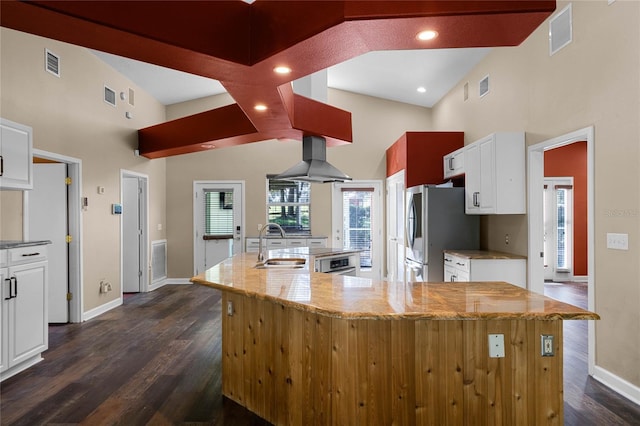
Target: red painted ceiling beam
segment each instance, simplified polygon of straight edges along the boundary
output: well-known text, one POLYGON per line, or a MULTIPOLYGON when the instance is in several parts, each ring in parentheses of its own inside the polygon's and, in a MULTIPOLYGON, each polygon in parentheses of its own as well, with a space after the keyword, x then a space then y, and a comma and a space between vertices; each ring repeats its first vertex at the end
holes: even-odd
POLYGON ((60 1, 0 1, 0 23, 7 27, 219 80, 238 104, 233 108, 223 108, 139 130, 141 154, 151 158, 205 150, 208 142, 220 147, 274 138, 301 138, 304 133, 327 136, 331 145, 352 141, 350 113, 293 94, 284 84, 372 50, 469 47, 518 45, 555 10, 555 1, 260 1, 250 4, 234 1, 60 1), (415 35, 425 28, 436 29, 440 36, 427 45, 416 40, 415 35), (286 64, 294 70, 289 76, 273 74, 273 67, 286 64), (256 103, 264 103, 269 109, 260 113, 253 108, 256 103))

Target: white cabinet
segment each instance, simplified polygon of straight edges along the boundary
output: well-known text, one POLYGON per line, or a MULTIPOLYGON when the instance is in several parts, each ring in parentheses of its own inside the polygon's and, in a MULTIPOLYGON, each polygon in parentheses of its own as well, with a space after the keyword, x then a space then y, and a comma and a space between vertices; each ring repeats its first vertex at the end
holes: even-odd
POLYGON ((492 134, 465 147, 464 154, 465 186, 465 205, 467 214, 526 214, 525 198, 526 194, 525 183, 525 141, 524 132, 505 132, 492 134))
MULTIPOLYGON (((263 250, 272 250, 288 248, 305 247, 327 247, 327 237, 295 238, 279 238, 270 237, 268 238, 263 238, 262 243, 263 250)), ((249 237, 251 238, 246 238, 245 245, 245 252, 259 252, 259 238, 249 237)))
POLYGON ((32 169, 32 128, 4 119, 0 118, 0 189, 13 189, 24 190, 33 188, 32 169))
POLYGON ((465 172, 465 148, 463 147, 443 157, 443 161, 444 179, 446 179, 464 174, 465 172))
POLYGON ((41 360, 41 353, 48 348, 47 302, 48 288, 48 263, 46 259, 46 245, 40 245, 2 250, 7 258, 7 267, 1 269, 2 281, 1 286, 2 305, 0 314, 2 319, 0 330, 2 343, 2 355, 0 370, 0 379, 3 380, 16 374, 41 360))
POLYGON ((520 256, 494 252, 477 252, 470 256, 460 255, 445 252, 444 257, 444 280, 448 282, 475 282, 502 281, 519 286, 526 289, 526 258, 520 256))

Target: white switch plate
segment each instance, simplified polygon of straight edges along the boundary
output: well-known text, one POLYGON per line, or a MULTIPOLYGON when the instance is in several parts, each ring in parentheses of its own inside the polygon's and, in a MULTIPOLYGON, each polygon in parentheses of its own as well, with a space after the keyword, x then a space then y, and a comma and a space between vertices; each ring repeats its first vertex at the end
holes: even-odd
POLYGON ((489 354, 489 358, 504 358, 505 356, 504 338, 504 334, 489 334, 488 338, 489 354))
POLYGON ((620 250, 628 250, 628 234, 612 233, 607 233, 607 248, 611 249, 620 250))

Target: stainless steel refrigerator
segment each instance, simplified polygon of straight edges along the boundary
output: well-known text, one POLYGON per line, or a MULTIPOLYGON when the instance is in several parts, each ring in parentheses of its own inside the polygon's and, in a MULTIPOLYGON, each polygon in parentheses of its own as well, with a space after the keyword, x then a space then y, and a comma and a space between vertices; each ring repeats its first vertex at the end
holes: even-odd
POLYGON ((465 215, 465 197, 464 188, 450 187, 437 187, 422 185, 406 189, 406 218, 405 229, 407 234, 405 240, 405 255, 406 277, 407 281, 420 282, 444 282, 443 249, 479 249, 479 215, 465 215))

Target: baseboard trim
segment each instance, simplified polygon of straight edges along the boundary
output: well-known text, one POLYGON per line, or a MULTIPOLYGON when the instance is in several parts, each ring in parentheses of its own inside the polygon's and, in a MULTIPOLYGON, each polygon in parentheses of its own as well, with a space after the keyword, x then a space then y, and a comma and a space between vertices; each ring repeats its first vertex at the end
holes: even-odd
POLYGON ((164 279, 153 282, 148 286, 148 292, 156 290, 162 287, 167 284, 167 279, 164 279))
POLYGON ((166 279, 166 284, 181 285, 188 285, 192 284, 190 280, 190 278, 169 278, 171 279, 166 279))
POLYGON ((634 403, 640 406, 640 388, 618 376, 599 366, 595 366, 593 377, 603 384, 634 403))
POLYGON ((87 321, 109 311, 110 310, 122 305, 123 301, 121 296, 119 298, 90 310, 83 313, 82 317, 82 321, 87 321))
POLYGON ((573 279, 573 281, 578 282, 588 282, 588 276, 574 276, 573 279))

